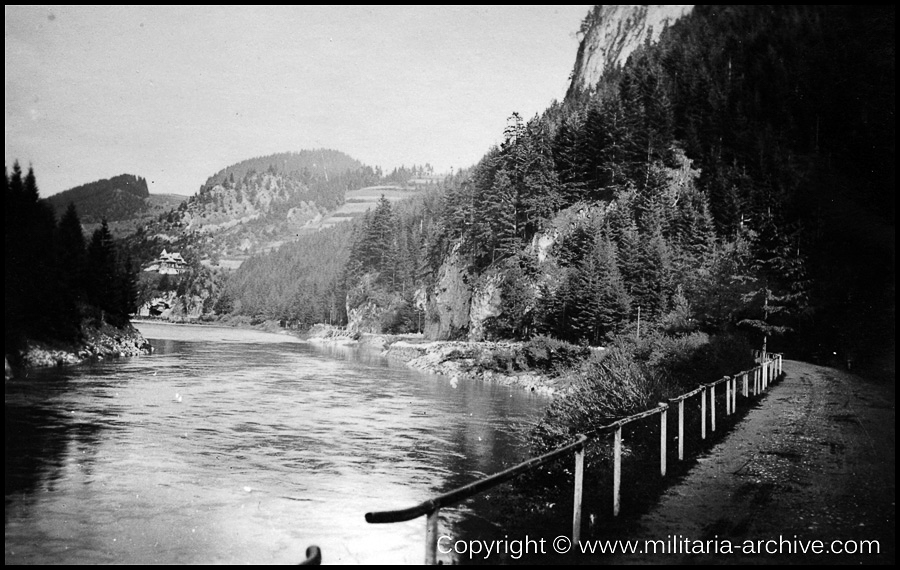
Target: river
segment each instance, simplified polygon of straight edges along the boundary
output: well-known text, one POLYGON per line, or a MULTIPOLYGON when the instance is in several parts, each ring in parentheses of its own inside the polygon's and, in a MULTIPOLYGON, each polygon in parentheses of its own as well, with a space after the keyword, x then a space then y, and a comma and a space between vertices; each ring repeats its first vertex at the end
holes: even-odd
MULTIPOLYGON (((154 347, 153 355, 57 369, 32 371, 26 379, 6 382, 6 477, 5 562, 32 564, 98 564, 297 563, 311 544, 321 547, 324 563, 422 563, 424 555, 425 518, 398 524, 370 525, 364 521, 365 512, 410 507, 437 494, 503 469, 525 458, 523 426, 538 419, 548 399, 520 389, 422 374, 365 349, 315 346, 286 335, 212 328, 153 324, 138 326, 154 347)), ((486 514, 465 505, 443 513, 440 532, 453 535, 457 524, 486 514)))

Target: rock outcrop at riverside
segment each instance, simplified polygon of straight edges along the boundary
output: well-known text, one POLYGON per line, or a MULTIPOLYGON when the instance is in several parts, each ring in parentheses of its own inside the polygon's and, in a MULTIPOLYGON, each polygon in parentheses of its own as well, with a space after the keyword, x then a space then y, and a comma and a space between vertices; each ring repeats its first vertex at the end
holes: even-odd
POLYGON ((455 246, 441 267, 433 293, 429 299, 429 316, 425 325, 425 334, 426 338, 437 340, 444 340, 462 338, 469 329, 469 314, 472 297, 472 289, 469 282, 469 277, 464 264, 460 257, 459 246, 455 246))
POLYGON ((583 36, 577 55, 571 83, 566 96, 567 100, 579 91, 588 90, 595 86, 608 66, 620 66, 624 64, 631 53, 646 41, 656 42, 664 28, 692 11, 694 5, 597 5, 588 15, 582 27, 583 36))
POLYGON ((452 382, 460 378, 474 379, 490 383, 519 387, 534 392, 551 395, 564 388, 564 384, 560 379, 549 376, 545 371, 531 370, 523 370, 527 365, 515 366, 515 362, 523 363, 522 343, 512 342, 409 342, 400 340, 391 344, 382 352, 385 356, 402 361, 412 368, 428 373, 450 377, 452 382))
POLYGON ((88 361, 150 354, 151 346, 141 333, 129 323, 121 327, 114 327, 105 323, 101 326, 85 323, 81 327, 81 341, 70 343, 49 343, 28 340, 23 353, 16 366, 7 366, 6 378, 22 375, 23 371, 31 368, 79 364, 88 361))

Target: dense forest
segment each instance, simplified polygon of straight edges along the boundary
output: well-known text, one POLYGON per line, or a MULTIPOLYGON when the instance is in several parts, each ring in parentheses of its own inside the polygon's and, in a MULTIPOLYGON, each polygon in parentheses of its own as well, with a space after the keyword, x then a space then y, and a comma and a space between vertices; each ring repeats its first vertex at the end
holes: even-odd
POLYGON ((240 179, 247 175, 250 171, 263 172, 270 170, 277 173, 288 174, 296 174, 298 178, 308 179, 319 178, 326 179, 345 172, 358 170, 364 166, 358 161, 342 152, 329 149, 315 149, 296 152, 280 153, 247 159, 225 168, 208 178, 203 187, 212 187, 218 184, 223 184, 228 180, 240 179))
POLYGON ((127 322, 128 315, 136 310, 136 267, 128 257, 120 255, 105 220, 87 243, 74 205, 70 205, 58 223, 51 207, 41 199, 33 169, 24 176, 17 161, 10 174, 5 171, 6 189, 4 202, 5 224, 5 297, 4 310, 6 354, 16 359, 27 340, 58 341, 70 342, 79 340, 82 321, 86 318, 119 326, 127 322))
POLYGON ((216 314, 246 315, 262 320, 270 319, 286 321, 293 327, 308 327, 316 323, 343 323, 346 317, 343 290, 340 286, 343 269, 347 258, 351 225, 343 224, 306 236, 299 242, 287 244, 270 253, 250 258, 228 280, 214 307, 216 314))
POLYGON ((124 174, 109 179, 105 179, 85 184, 46 198, 58 218, 62 218, 70 203, 77 203, 82 213, 81 218, 84 223, 99 223, 104 219, 111 222, 132 218, 140 211, 148 208, 147 200, 150 196, 146 180, 138 176, 128 174, 124 174))
POLYGON ((401 213, 384 204, 356 224, 343 282, 349 308, 374 303, 396 316, 382 319, 385 330, 416 330, 416 291, 432 293, 442 265, 452 257, 462 263, 472 286, 499 279, 504 309, 487 323, 488 338, 526 338, 540 333, 577 343, 602 344, 635 329, 718 334, 744 331, 757 344, 811 358, 840 351, 842 358, 862 358, 893 344, 894 104, 893 9, 814 6, 808 7, 698 6, 692 14, 665 31, 658 43, 637 49, 622 68, 610 69, 592 90, 578 93, 528 121, 513 113, 499 147, 491 149, 474 169, 445 181, 439 194, 401 213))

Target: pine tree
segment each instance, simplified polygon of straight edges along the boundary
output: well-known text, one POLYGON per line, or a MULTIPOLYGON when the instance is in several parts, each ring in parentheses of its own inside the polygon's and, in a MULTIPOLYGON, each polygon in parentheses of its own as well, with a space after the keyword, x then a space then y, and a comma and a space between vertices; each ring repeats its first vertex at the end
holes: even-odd
POLYGON ((85 288, 86 266, 86 245, 80 221, 74 204, 70 203, 59 224, 57 242, 57 257, 56 266, 60 275, 59 287, 60 291, 59 298, 58 318, 61 326, 70 330, 77 330, 80 322, 80 305, 87 301, 85 288))
POLYGON ((100 227, 93 233, 91 242, 88 249, 88 287, 87 292, 90 303, 96 307, 112 314, 118 314, 121 307, 119 294, 116 286, 119 282, 118 277, 115 246, 105 218, 100 227))
POLYGON ((572 325, 580 340, 585 340, 595 345, 610 339, 623 328, 628 321, 631 308, 631 299, 626 291, 624 282, 618 268, 615 246, 609 238, 601 237, 596 240, 592 253, 581 262, 576 275, 576 281, 574 297, 571 309, 573 313, 572 325))
POLYGON ((130 254, 126 259, 118 280, 118 296, 121 304, 117 312, 122 316, 126 316, 136 313, 138 308, 137 281, 137 277, 132 258, 130 254))

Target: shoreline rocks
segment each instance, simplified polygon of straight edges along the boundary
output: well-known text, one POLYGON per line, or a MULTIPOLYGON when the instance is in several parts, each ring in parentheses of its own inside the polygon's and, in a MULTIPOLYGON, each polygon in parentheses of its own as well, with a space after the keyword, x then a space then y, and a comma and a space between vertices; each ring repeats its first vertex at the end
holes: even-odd
POLYGON ((539 371, 516 369, 514 362, 521 363, 521 343, 506 342, 470 341, 436 341, 421 343, 414 343, 401 340, 392 343, 381 352, 386 356, 404 362, 412 368, 426 372, 447 376, 454 380, 461 378, 473 379, 510 386, 515 386, 529 391, 551 396, 563 389, 562 382, 539 371))
POLYGON ((80 364, 89 361, 151 354, 151 344, 130 323, 118 328, 105 323, 98 327, 92 324, 83 323, 81 329, 81 342, 57 343, 28 340, 24 351, 16 367, 10 367, 8 357, 6 379, 16 376, 19 367, 25 370, 33 368, 80 364))
POLYGON ((326 325, 315 325, 308 333, 307 340, 315 343, 349 345, 380 351, 382 355, 422 372, 446 376, 453 381, 463 378, 473 379, 521 388, 530 391, 551 396, 564 389, 565 383, 538 370, 528 369, 522 352, 523 344, 515 342, 465 341, 426 341, 422 335, 400 335, 361 333, 326 325))

